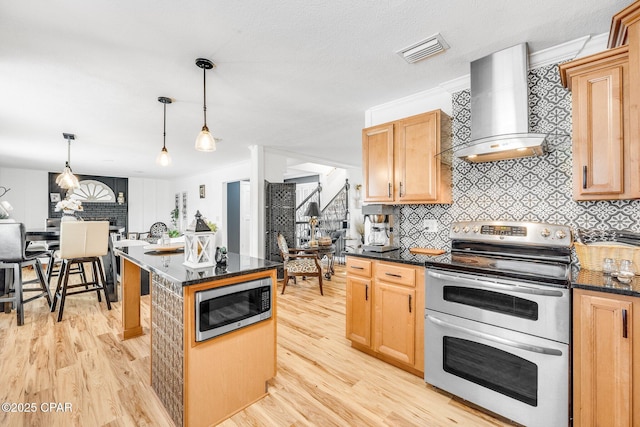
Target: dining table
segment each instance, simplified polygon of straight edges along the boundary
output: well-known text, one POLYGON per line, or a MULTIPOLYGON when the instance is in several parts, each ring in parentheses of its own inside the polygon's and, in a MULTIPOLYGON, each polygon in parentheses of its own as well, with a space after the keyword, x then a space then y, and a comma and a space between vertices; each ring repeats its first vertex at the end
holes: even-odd
POLYGON ((326 256, 327 258, 327 268, 324 273, 325 279, 330 280, 332 275, 335 274, 334 265, 334 255, 336 251, 336 247, 334 243, 330 245, 320 245, 314 246, 304 245, 299 249, 308 254, 315 254, 319 260, 326 256))

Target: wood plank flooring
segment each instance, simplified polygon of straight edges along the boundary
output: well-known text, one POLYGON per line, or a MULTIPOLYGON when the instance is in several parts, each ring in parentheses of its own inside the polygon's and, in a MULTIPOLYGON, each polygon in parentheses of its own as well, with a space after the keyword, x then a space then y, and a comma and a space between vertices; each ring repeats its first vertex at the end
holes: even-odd
MULTIPOLYGON (((267 396, 222 423, 223 427, 252 426, 507 426, 504 422, 466 406, 426 386, 422 379, 353 349, 345 338, 345 273, 343 267, 337 265, 333 281, 324 281, 324 296, 320 296, 316 278, 288 285, 285 295, 278 295, 278 374, 271 382, 267 396)), ((113 310, 108 311, 104 302, 98 304, 94 293, 68 297, 63 322, 57 323, 54 314, 50 314, 42 298, 25 305, 25 325, 17 328, 15 312, 8 314, 0 313, 0 402, 14 403, 14 412, 0 411, 0 426, 171 426, 172 422, 149 385, 149 297, 143 297, 141 312, 145 336, 123 341, 119 337, 121 318, 121 303, 113 303, 113 310), (49 410, 50 402, 60 405, 49 410), (65 412, 64 403, 72 407, 65 412)))

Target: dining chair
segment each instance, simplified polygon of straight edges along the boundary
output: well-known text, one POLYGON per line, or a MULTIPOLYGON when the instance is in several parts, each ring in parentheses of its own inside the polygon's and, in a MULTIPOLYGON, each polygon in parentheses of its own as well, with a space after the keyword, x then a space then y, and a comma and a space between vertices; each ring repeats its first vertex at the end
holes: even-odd
POLYGON ((59 276, 51 307, 51 312, 55 312, 57 301, 60 300, 60 306, 57 319, 59 323, 62 319, 66 296, 96 291, 98 302, 101 302, 100 290, 104 295, 107 307, 111 311, 111 304, 106 286, 106 282, 101 257, 107 254, 108 250, 109 230, 109 221, 90 221, 74 222, 70 221, 61 223, 60 242, 60 249, 55 255, 62 260, 61 272, 59 276), (92 273, 92 280, 81 279, 81 283, 69 285, 70 270, 73 264, 77 265, 90 262, 92 273), (81 287, 85 288, 71 292, 67 291, 81 287))
POLYGON ((152 239, 153 243, 157 243, 159 239, 160 239, 163 233, 168 231, 168 228, 166 224, 162 222, 157 222, 153 224, 152 224, 150 228, 149 235, 148 239, 152 239))
POLYGON ((285 238, 282 234, 278 234, 277 241, 280 252, 284 265, 284 278, 282 292, 283 295, 289 279, 293 277, 295 282, 296 276, 307 276, 318 277, 319 287, 321 295, 323 295, 322 270, 318 257, 314 254, 304 254, 302 249, 295 248, 291 249, 289 248, 285 238))
POLYGON ((24 325, 24 314, 23 305, 28 302, 32 301, 43 296, 47 299, 49 306, 53 305, 47 281, 40 259, 46 252, 32 252, 27 254, 25 250, 27 245, 26 238, 26 232, 24 224, 20 223, 4 223, 0 225, 0 268, 7 269, 13 269, 13 284, 12 289, 5 289, 5 295, 9 295, 13 292, 13 296, 8 296, 0 297, 0 303, 11 303, 15 306, 17 314, 17 322, 18 326, 24 325), (24 282, 22 273, 23 267, 33 266, 38 278, 24 282), (24 285, 38 282, 40 288, 25 288, 24 285), (38 294, 29 298, 25 299, 23 294, 27 292, 38 292, 38 294))

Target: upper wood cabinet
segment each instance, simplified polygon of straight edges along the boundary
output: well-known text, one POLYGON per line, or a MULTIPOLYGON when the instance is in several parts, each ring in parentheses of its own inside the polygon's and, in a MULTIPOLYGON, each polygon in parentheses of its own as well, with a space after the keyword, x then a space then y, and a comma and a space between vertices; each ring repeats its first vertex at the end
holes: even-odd
POLYGON ((375 126, 363 130, 363 168, 365 187, 364 201, 391 204, 418 203, 451 203, 451 167, 443 161, 451 155, 447 151, 450 147, 451 132, 450 127, 450 118, 440 110, 430 112, 375 126))
POLYGON ((629 92, 631 85, 629 74, 629 49, 627 45, 566 63, 560 65, 561 78, 564 85, 572 91, 573 125, 573 199, 578 200, 604 200, 640 198, 640 140, 630 138, 630 115, 629 92))
POLYGON ((573 363, 574 402, 573 407, 574 425, 584 427, 610 425, 631 427, 640 425, 640 374, 632 368, 640 363, 640 346, 638 332, 640 325, 639 313, 640 305, 640 298, 575 289, 574 294, 573 325, 574 330, 573 363))

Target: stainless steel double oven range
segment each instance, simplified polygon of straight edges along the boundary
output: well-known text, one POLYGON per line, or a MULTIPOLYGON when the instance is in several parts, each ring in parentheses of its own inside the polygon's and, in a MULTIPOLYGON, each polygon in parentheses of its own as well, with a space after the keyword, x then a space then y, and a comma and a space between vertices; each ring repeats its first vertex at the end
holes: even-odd
POLYGON ((570 404, 570 325, 571 305, 570 282, 572 237, 569 227, 539 223, 486 221, 453 223, 451 231, 452 247, 450 257, 427 262, 425 300, 425 378, 426 382, 509 419, 528 426, 565 426, 569 424, 570 404))

